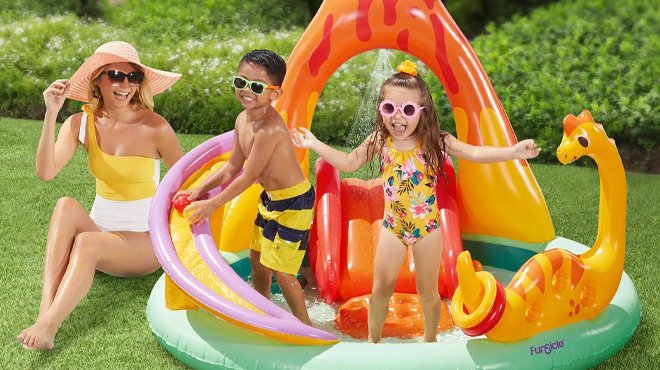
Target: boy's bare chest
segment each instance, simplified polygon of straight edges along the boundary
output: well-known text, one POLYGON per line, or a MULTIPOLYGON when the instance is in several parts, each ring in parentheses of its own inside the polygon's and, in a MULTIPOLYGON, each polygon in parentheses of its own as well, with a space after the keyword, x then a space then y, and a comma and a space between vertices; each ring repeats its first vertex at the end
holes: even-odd
POLYGON ((239 132, 239 144, 242 152, 247 160, 250 154, 253 147, 254 141, 255 136, 251 126, 247 124, 245 128, 244 126, 239 132))

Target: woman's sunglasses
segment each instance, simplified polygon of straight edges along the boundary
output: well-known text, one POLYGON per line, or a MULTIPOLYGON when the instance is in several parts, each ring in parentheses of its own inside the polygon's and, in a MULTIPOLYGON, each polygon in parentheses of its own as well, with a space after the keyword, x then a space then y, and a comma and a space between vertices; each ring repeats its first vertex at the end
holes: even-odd
POLYGON ((396 105, 393 101, 389 100, 385 100, 380 104, 379 109, 382 116, 389 118, 394 117, 399 110, 403 117, 407 119, 415 118, 424 107, 420 106, 415 103, 410 101, 406 102, 400 107, 396 105))
POLYGON ((251 92, 257 95, 260 95, 264 93, 266 89, 277 89, 281 86, 273 86, 265 84, 260 82, 252 81, 246 79, 238 76, 233 76, 233 84, 234 88, 241 90, 245 89, 249 86, 251 92))
POLYGON ((130 84, 136 86, 140 86, 144 79, 144 73, 140 71, 134 71, 127 74, 121 71, 115 70, 111 70, 109 71, 105 71, 100 74, 107 74, 109 80, 114 84, 121 84, 127 77, 130 84))

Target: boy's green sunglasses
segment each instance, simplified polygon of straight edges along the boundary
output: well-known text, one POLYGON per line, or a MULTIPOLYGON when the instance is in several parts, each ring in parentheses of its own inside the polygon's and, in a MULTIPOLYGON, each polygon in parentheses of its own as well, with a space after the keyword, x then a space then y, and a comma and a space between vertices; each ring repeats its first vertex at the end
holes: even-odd
POLYGON ((234 88, 241 90, 245 89, 249 86, 251 92, 257 95, 263 94, 267 88, 276 89, 281 86, 273 86, 265 84, 261 82, 253 81, 248 80, 239 76, 233 76, 233 84, 234 88))

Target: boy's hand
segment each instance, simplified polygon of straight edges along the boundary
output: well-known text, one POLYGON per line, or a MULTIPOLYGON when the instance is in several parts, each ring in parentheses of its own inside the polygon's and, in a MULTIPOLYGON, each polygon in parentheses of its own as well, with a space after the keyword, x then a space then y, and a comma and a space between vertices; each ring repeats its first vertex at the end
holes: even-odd
POLYGON ((299 127, 298 130, 300 131, 292 130, 293 142, 296 147, 303 149, 309 149, 313 147, 317 140, 313 134, 308 129, 303 127, 299 127))
POLYGON ((191 189, 180 190, 172 197, 172 201, 173 201, 180 195, 187 195, 189 200, 193 201, 194 200, 198 199, 201 195, 197 189, 199 188, 195 188, 191 189))
POLYGON ((526 159, 533 158, 537 157, 541 149, 537 147, 537 146, 533 139, 528 139, 517 143, 517 144, 512 147, 513 159, 526 159))
POLYGON ((184 213, 191 212, 187 219, 191 224, 195 224, 198 226, 215 211, 219 207, 214 204, 212 199, 208 200, 204 200, 193 202, 184 209, 184 213))

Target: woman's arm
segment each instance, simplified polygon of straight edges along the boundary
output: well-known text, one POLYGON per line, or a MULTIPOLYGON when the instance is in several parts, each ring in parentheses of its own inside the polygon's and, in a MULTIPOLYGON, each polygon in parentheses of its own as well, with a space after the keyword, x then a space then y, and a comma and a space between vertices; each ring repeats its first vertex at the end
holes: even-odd
POLYGON ((316 138, 308 129, 302 127, 298 129, 303 132, 295 131, 292 132, 294 145, 299 148, 312 150, 333 166, 343 172, 350 173, 364 166, 368 161, 372 159, 374 154, 379 148, 376 147, 371 153, 369 150, 369 144, 377 138, 377 133, 373 133, 359 146, 350 153, 345 153, 329 146, 316 138))
POLYGON ((510 147, 476 146, 465 143, 455 138, 452 134, 447 133, 444 137, 447 153, 460 159, 464 159, 472 162, 481 163, 489 163, 506 161, 516 159, 527 159, 537 157, 541 149, 536 147, 536 143, 531 139, 524 140, 510 147))
POLYGON ((164 122, 158 126, 156 137, 156 142, 157 150, 169 170, 184 154, 176 134, 173 129, 165 119, 160 118, 164 122))
POLYGON ((65 121, 60 130, 56 142, 55 137, 55 128, 57 115, 62 106, 68 92, 70 85, 66 84, 67 80, 57 80, 50 85, 43 93, 46 106, 46 112, 42 132, 37 149, 36 162, 36 172, 38 177, 45 181, 49 180, 57 175, 73 156, 79 144, 76 133, 74 132, 73 127, 79 126, 72 123, 72 116, 65 121))

